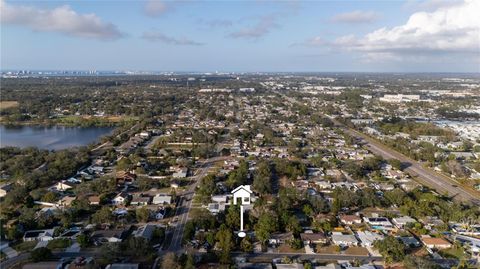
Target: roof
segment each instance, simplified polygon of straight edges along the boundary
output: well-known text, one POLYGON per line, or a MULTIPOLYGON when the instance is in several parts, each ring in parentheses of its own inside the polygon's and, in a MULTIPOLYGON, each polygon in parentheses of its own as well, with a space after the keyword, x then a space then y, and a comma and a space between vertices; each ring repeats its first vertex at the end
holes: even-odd
POLYGON ((451 243, 446 240, 442 238, 426 237, 424 238, 422 238, 423 243, 427 245, 451 245, 451 243))
POLYGON ((288 232, 286 233, 277 233, 271 234, 270 239, 285 240, 289 240, 293 238, 293 234, 292 232, 288 232))
POLYGON ((242 189, 246 191, 251 194, 253 192, 250 189, 250 185, 240 185, 240 186, 231 191, 231 193, 235 193, 241 190, 242 189))
POLYGON ((98 196, 89 196, 88 199, 89 202, 100 202, 100 197, 98 196))
POLYGON ((361 218, 359 216, 355 215, 342 215, 338 217, 340 218, 340 219, 348 222, 355 221, 361 221, 361 218))
POLYGON ((301 233, 300 236, 303 241, 313 241, 322 240, 326 239, 325 235, 322 233, 301 233))

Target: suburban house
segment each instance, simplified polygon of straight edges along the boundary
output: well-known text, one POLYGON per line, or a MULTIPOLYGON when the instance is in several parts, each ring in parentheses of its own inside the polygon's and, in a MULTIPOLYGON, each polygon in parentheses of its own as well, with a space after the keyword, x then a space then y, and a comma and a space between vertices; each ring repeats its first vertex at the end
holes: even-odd
POLYGON ((100 197, 95 195, 93 196, 89 196, 88 199, 90 205, 99 205, 100 203, 100 197))
POLYGON ((340 215, 339 218, 341 223, 345 224, 346 225, 361 224, 362 220, 359 216, 355 215, 340 215))
POLYGON ((26 231, 23 237, 23 241, 49 241, 53 239, 54 229, 50 229, 46 230, 34 230, 26 231))
POLYGON ((155 231, 155 226, 150 224, 146 224, 146 225, 140 227, 135 231, 133 232, 133 236, 136 237, 140 237, 145 239, 148 241, 150 241, 153 235, 154 229, 155 231))
POLYGON ((221 212, 225 211, 226 205, 226 203, 209 203, 207 206, 207 208, 211 213, 215 215, 221 212))
POLYGON ((161 193, 157 193, 153 198, 152 204, 157 205, 162 204, 171 204, 172 202, 172 196, 167 194, 161 193))
POLYGON ((0 198, 1 198, 5 197, 8 192, 12 189, 12 183, 6 183, 8 184, 4 184, 0 186, 0 198))
POLYGON ((129 194, 125 192, 121 192, 115 196, 112 200, 112 204, 117 205, 121 205, 125 204, 125 203, 129 196, 129 194))
POLYGON ((350 234, 344 234, 340 232, 333 232, 331 238, 333 243, 336 245, 343 247, 350 246, 354 246, 358 245, 358 241, 356 237, 354 235, 350 234))
POLYGON ((138 195, 134 195, 130 203, 130 205, 139 206, 144 206, 150 204, 150 203, 152 199, 150 196, 138 195))
POLYGON ((416 248, 421 246, 421 244, 415 237, 411 236, 405 236, 401 237, 398 237, 398 238, 406 247, 411 248, 416 248))
POLYGON ((436 249, 447 249, 452 247, 452 244, 446 240, 442 238, 426 237, 422 237, 421 240, 425 246, 431 249, 433 248, 436 249))
POLYGON ((364 217, 364 221, 368 224, 373 228, 380 229, 385 229, 392 228, 393 226, 393 224, 385 217, 369 217, 371 218, 364 217))
POLYGON ((269 244, 272 245, 278 245, 287 243, 294 239, 293 233, 292 232, 288 232, 286 233, 275 233, 271 235, 268 241, 269 244))
POLYGON ((304 233, 300 233, 300 237, 301 239, 304 243, 304 245, 319 244, 326 244, 327 242, 327 238, 323 233, 319 233, 308 232, 304 233))
POLYGON ((401 229, 405 227, 408 223, 415 223, 416 221, 416 220, 408 216, 403 216, 401 217, 393 218, 392 221, 395 225, 397 228, 401 229))
POLYGON ((61 181, 59 182, 53 186, 49 188, 50 190, 55 191, 65 191, 73 188, 74 185, 73 184, 66 181, 61 181))
POLYGON ((362 246, 367 247, 372 247, 374 242, 377 240, 381 240, 385 237, 383 235, 376 233, 375 233, 368 231, 359 231, 356 233, 358 238, 361 242, 362 246))
POLYGON ((250 185, 240 185, 240 186, 231 191, 231 192, 233 195, 233 201, 234 205, 237 205, 238 199, 240 199, 240 204, 243 205, 252 203, 250 198, 252 193, 253 193, 250 188, 250 185))
POLYGON ((99 230, 92 233, 91 238, 95 241, 108 242, 112 243, 117 242, 122 242, 124 238, 125 239, 127 234, 127 230, 124 230, 117 229, 113 230, 99 230))
POLYGON ((188 168, 180 168, 176 170, 172 175, 173 178, 183 178, 187 177, 188 172, 188 168))

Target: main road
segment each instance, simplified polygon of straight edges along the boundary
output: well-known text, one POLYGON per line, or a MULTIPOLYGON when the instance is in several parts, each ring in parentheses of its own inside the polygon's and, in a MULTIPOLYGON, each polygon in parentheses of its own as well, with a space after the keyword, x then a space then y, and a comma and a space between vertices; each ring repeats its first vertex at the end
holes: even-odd
POLYGON ((468 189, 462 186, 461 184, 446 176, 438 173, 429 168, 425 167, 421 163, 411 159, 397 151, 389 148, 378 141, 364 134, 345 126, 340 126, 349 134, 357 138, 366 143, 366 145, 371 152, 381 156, 385 159, 396 159, 408 165, 404 170, 414 177, 421 183, 435 190, 441 194, 447 194, 451 197, 457 200, 478 205, 480 205, 480 194, 473 190, 468 189))
MULTIPOLYGON (((472 189, 468 189, 452 179, 436 172, 431 169, 425 167, 420 163, 411 159, 397 151, 362 133, 343 124, 332 117, 328 116, 334 123, 336 127, 338 127, 350 135, 364 142, 370 151, 381 156, 385 159, 397 159, 403 163, 408 164, 408 167, 404 170, 414 177, 419 182, 424 185, 436 190, 439 194, 447 194, 454 199, 476 205, 480 205, 480 194, 472 189)), ((292 103, 300 103, 299 101, 284 94, 276 92, 292 103)))

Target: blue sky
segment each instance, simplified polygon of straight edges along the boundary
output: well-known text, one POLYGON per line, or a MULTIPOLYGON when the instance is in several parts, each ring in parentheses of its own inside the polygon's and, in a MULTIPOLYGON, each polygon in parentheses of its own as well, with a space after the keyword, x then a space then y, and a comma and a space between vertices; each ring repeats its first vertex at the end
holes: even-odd
POLYGON ((1 1, 1 69, 40 69, 180 71, 297 71, 416 72, 479 72, 480 16, 474 12, 480 10, 479 1, 470 0, 384 1, 204 1, 67 1, 1 1))

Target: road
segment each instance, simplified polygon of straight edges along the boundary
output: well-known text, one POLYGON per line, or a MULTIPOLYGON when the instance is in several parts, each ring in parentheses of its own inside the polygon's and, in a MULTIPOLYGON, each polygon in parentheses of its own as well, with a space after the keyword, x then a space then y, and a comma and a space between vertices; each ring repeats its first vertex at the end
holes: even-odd
MULTIPOLYGON (((72 252, 54 251, 53 253, 55 257, 60 258, 73 258, 82 256, 84 257, 88 257, 95 256, 99 253, 95 250, 83 250, 85 251, 76 252, 72 252)), ((8 259, 0 263, 0 268, 3 269, 7 269, 12 267, 21 262, 28 260, 30 257, 30 253, 28 253, 24 252, 13 258, 8 259)))
POLYGON ((193 182, 187 191, 183 193, 178 205, 175 215, 178 219, 175 227, 174 228, 172 238, 169 245, 160 251, 177 252, 182 251, 182 242, 185 224, 186 224, 191 208, 193 197, 195 190, 201 179, 207 175, 210 168, 214 163, 223 160, 228 159, 228 157, 215 157, 206 160, 200 164, 200 166, 196 174, 192 178, 193 182), (184 205, 181 203, 185 203, 184 205))
POLYGON ((357 260, 365 262, 379 261, 383 260, 383 256, 370 256, 360 255, 338 254, 319 254, 291 253, 250 253, 238 252, 234 252, 230 254, 235 257, 242 257, 246 258, 250 261, 261 262, 272 262, 273 259, 280 259, 287 256, 293 259, 306 260, 313 261, 311 260, 326 261, 348 260, 350 261, 357 260))
POLYGON ((404 155, 382 144, 374 139, 367 136, 355 130, 345 127, 344 130, 353 136, 363 141, 371 152, 381 156, 385 159, 397 159, 404 163, 408 164, 408 167, 403 170, 416 178, 417 181, 437 191, 438 193, 443 194, 448 193, 448 195, 459 201, 472 203, 476 205, 480 205, 480 195, 471 190, 466 189, 457 182, 428 168, 425 167, 420 163, 411 159, 404 155))
MULTIPOLYGON (((410 166, 403 170, 411 174, 419 182, 437 191, 438 193, 443 194, 448 193, 449 196, 456 200, 474 204, 475 205, 480 205, 480 194, 473 190, 468 189, 452 179, 425 167, 420 163, 411 159, 397 151, 393 149, 389 148, 378 141, 368 136, 345 125, 334 118, 327 115, 334 123, 336 127, 340 128, 352 136, 357 138, 365 142, 370 151, 381 156, 385 159, 397 159, 410 166)), ((279 92, 276 92, 292 103, 302 103, 297 100, 279 92)))
MULTIPOLYGON (((128 133, 133 130, 139 127, 139 123, 137 123, 130 128, 129 129, 122 132, 115 136, 118 138, 120 138, 123 134, 128 133)), ((113 144, 109 141, 108 141, 99 145, 90 151, 93 152, 97 151, 99 150, 108 145, 109 145, 113 144)))

